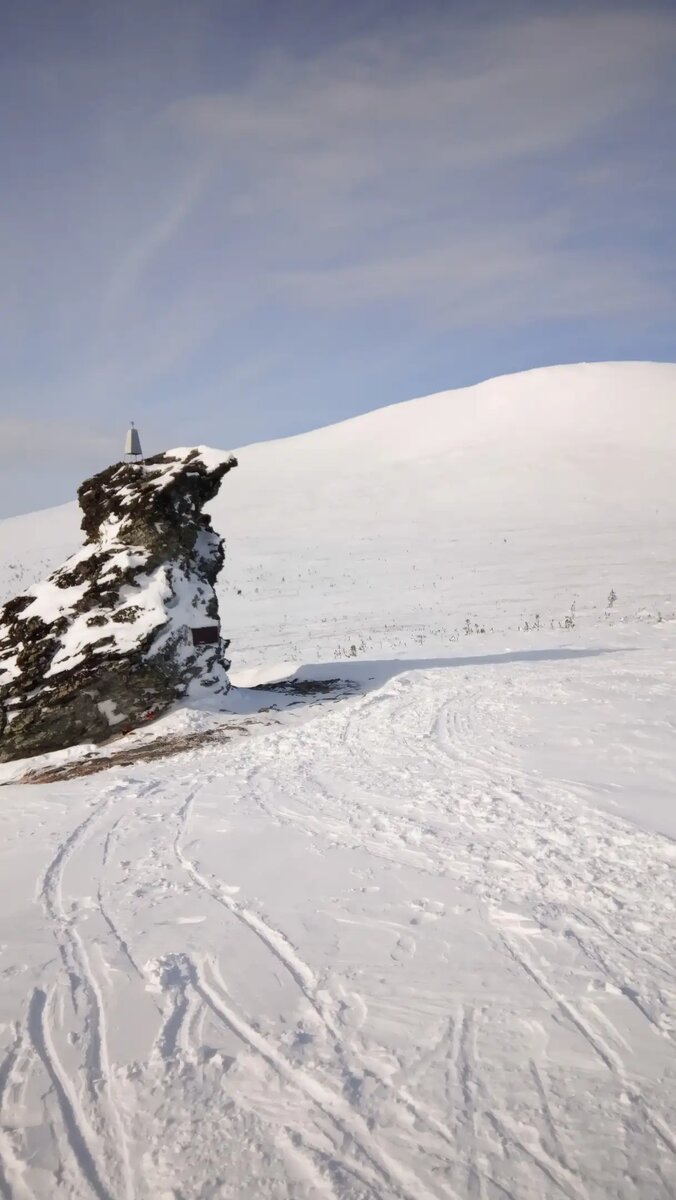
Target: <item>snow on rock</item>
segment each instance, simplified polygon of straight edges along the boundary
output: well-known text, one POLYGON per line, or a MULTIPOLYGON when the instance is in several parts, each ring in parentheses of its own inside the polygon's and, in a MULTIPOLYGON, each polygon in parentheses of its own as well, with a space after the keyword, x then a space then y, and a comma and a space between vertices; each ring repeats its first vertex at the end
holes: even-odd
POLYGON ((57 750, 86 741, 97 742, 134 727, 195 689, 212 696, 228 692, 227 662, 214 586, 224 560, 223 542, 201 510, 217 494, 222 478, 238 463, 232 455, 201 447, 169 451, 140 463, 118 463, 84 482, 78 491, 86 544, 49 578, 8 602, 0 614, 0 761, 57 750))

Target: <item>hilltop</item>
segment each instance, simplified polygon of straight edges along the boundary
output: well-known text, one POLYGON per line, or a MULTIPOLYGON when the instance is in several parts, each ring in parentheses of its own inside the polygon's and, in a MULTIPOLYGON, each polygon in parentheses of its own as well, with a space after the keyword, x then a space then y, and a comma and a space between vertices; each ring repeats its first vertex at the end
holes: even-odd
MULTIPOLYGON (((467 626, 510 632, 539 616, 547 624, 564 620, 574 600, 578 614, 602 615, 610 590, 615 590, 625 614, 668 610, 676 590, 676 566, 670 544, 675 516, 676 364, 600 363, 537 369, 387 407, 307 434, 237 449, 240 468, 210 507, 215 526, 226 535, 229 568, 219 598, 231 638, 234 670, 274 661, 322 661, 363 642, 369 652, 387 653, 447 639, 467 626)), ((0 600, 42 577, 79 544, 77 509, 73 505, 0 522, 0 600)))

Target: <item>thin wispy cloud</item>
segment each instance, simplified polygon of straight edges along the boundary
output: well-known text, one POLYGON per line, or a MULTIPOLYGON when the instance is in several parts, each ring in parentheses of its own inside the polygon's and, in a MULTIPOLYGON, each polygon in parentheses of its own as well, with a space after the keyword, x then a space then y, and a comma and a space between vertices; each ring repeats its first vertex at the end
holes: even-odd
MULTIPOLYGON (((224 171, 238 166, 235 188, 228 193, 223 176, 213 182, 215 192, 223 185, 226 208, 241 228, 256 217, 277 223, 278 237, 266 243, 267 265, 276 279, 276 259, 285 258, 296 299, 307 288, 308 303, 378 299, 420 288, 484 284, 487 313, 495 309, 494 285, 522 281, 525 271, 548 280, 552 315, 562 310, 551 268, 565 265, 566 243, 573 239, 578 214, 602 224, 605 243, 618 197, 615 178, 601 197, 604 159, 615 163, 618 149, 603 144, 613 122, 647 102, 654 91, 656 65, 668 72, 676 46, 676 22, 647 12, 637 15, 539 18, 468 33, 464 40, 442 25, 430 49, 429 31, 383 50, 378 40, 365 40, 288 69, 287 62, 265 65, 245 91, 187 98, 172 107, 172 116, 190 143, 220 152, 224 171), (584 175, 592 154, 596 176, 584 175), (485 260, 494 253, 499 258, 492 270, 485 260), (552 176, 561 175, 559 188, 552 190, 552 176)), ((596 279, 594 303, 604 309, 602 278, 606 278, 606 310, 617 312, 617 275, 643 282, 633 302, 628 295, 624 308, 646 302, 646 255, 624 246, 622 270, 610 269, 607 245, 581 255, 570 247, 570 265, 596 279)), ((654 285, 656 301, 666 299, 656 257, 654 285)), ((541 314, 540 288, 532 292, 541 314)))
POLYGON ((339 22, 328 5, 299 3, 284 21, 277 6, 265 3, 122 5, 117 22, 104 4, 62 6, 60 20, 35 0, 6 40, 2 78, 3 160, 9 166, 2 224, 0 384, 4 411, 38 420, 59 414, 97 430, 137 415, 156 437, 190 441, 191 420, 199 422, 201 439, 234 443, 316 424, 411 394, 555 357, 658 356, 660 331, 676 316, 676 284, 668 263, 675 244, 676 171, 671 144, 675 110, 676 12, 665 4, 422 4, 415 9, 395 3, 343 7, 339 22))

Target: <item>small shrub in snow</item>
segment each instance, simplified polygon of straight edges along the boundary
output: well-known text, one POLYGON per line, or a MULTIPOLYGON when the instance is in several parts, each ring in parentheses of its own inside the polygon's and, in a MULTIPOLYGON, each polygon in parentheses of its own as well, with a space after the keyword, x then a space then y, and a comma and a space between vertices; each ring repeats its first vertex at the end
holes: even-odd
POLYGON ((563 628, 567 630, 575 628, 576 619, 576 603, 574 599, 571 604, 570 612, 566 616, 563 622, 563 628))

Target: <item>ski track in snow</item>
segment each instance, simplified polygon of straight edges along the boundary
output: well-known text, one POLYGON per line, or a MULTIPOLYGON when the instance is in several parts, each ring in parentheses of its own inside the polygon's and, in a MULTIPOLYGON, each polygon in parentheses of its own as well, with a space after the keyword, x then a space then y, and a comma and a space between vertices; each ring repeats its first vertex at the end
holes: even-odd
POLYGON ((554 665, 510 669, 488 665, 479 672, 421 671, 400 674, 379 690, 346 701, 310 721, 200 756, 185 754, 160 778, 148 766, 97 789, 91 780, 75 786, 36 897, 57 953, 37 957, 20 1018, 6 1028, 0 1068, 0 1195, 138 1200, 158 1196, 235 1196, 450 1200, 564 1196, 572 1200, 674 1196, 676 1187, 673 872, 673 843, 594 809, 578 788, 535 771, 514 738, 523 698, 552 685, 554 665), (310 866, 306 880, 292 877, 299 854, 310 866))

